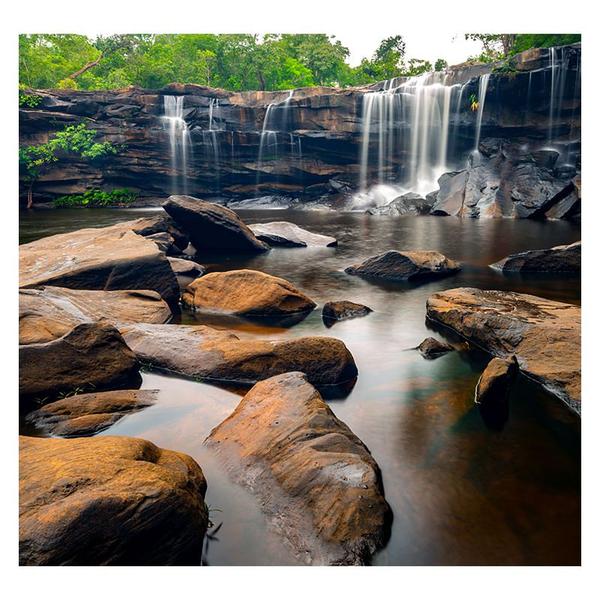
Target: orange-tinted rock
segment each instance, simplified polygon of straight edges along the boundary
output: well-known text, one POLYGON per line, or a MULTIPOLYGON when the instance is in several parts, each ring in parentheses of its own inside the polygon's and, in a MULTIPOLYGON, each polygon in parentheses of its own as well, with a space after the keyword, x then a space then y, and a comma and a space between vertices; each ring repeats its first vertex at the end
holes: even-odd
POLYGON ((48 404, 26 415, 26 421, 47 434, 64 437, 78 437, 92 435, 107 428, 126 415, 152 405, 156 400, 157 390, 117 390, 95 393, 77 394, 48 404))
POLYGON ((383 495, 379 468, 369 451, 344 423, 337 419, 315 388, 310 385, 302 373, 287 373, 256 384, 245 396, 232 414, 212 432, 205 443, 219 455, 234 480, 252 490, 261 501, 262 508, 299 557, 310 564, 363 564, 386 541, 391 513, 383 495))
POLYGON ((76 326, 63 336, 48 342, 19 345, 19 390, 22 399, 34 399, 46 402, 62 393, 71 393, 76 390, 81 391, 140 387, 139 365, 135 355, 128 347, 117 329, 105 322, 85 323, 76 326))
POLYGON ((357 370, 353 357, 342 341, 328 337, 304 337, 281 341, 272 341, 253 339, 240 339, 234 334, 204 326, 164 325, 146 325, 138 324, 121 329, 128 345, 143 362, 157 368, 175 372, 189 377, 245 384, 252 384, 272 376, 290 371, 301 371, 306 373, 309 381, 316 385, 330 385, 348 382, 356 378, 357 370))
POLYGON ((581 405, 581 307, 525 294, 472 288, 457 288, 434 294, 427 300, 427 317, 453 329, 466 339, 497 357, 504 358, 515 355, 521 371, 532 379, 539 382, 546 390, 563 401, 575 412, 580 413, 581 405))
POLYGON ((233 271, 210 273, 190 283, 182 294, 182 302, 193 308, 206 311, 213 311, 242 316, 257 317, 265 316, 278 317, 298 313, 308 312, 314 309, 316 305, 311 299, 286 280, 257 271, 244 269, 233 271))
POLYGON ((190 456, 159 448, 146 440, 123 437, 105 437, 70 439, 31 438, 20 436, 19 537, 19 561, 21 565, 149 565, 200 564, 203 539, 207 527, 208 517, 204 499, 206 481, 198 464, 190 456))
POLYGON ((322 313, 322 318, 326 325, 331 325, 331 321, 340 321, 365 316, 372 312, 372 309, 364 305, 345 300, 343 301, 336 301, 328 302, 323 306, 322 313))
POLYGON ((172 316, 170 308, 157 292, 147 290, 117 291, 91 290, 79 290, 47 286, 36 289, 19 289, 19 344, 25 344, 47 342, 61 337, 78 324, 104 319, 116 326, 137 322, 162 323, 169 321, 172 316))

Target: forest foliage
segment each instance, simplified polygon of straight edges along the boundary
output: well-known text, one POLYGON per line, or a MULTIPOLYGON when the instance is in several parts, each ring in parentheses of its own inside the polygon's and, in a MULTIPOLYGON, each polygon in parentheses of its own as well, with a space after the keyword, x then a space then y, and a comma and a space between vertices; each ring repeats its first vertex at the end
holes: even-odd
MULTIPOLYGON (((400 76, 411 76, 433 70, 442 70, 448 65, 442 56, 436 62, 407 57, 405 43, 400 34, 383 40, 371 58, 364 59, 355 67, 348 65, 349 50, 336 37, 323 34, 267 34, 262 36, 246 34, 135 34, 89 37, 73 34, 26 34, 19 37, 19 60, 20 86, 24 88, 45 89, 59 88, 89 90, 118 89, 133 85, 153 89, 175 82, 197 84, 233 90, 277 90, 320 85, 345 87, 370 83, 400 76)), ((578 34, 467 34, 467 38, 481 42, 482 53, 471 58, 470 62, 490 62, 533 47, 546 47, 580 41, 578 34)), ((35 97, 22 94, 22 101, 25 106, 35 103, 35 97)))

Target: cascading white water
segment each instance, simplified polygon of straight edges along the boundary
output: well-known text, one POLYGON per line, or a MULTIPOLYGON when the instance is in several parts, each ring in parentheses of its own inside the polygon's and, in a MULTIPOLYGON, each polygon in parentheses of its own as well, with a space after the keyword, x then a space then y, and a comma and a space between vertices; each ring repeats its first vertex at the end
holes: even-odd
MULTIPOLYGON (((220 149, 219 145, 218 132, 224 131, 220 105, 218 98, 211 98, 209 102, 209 125, 208 130, 202 132, 203 138, 203 144, 208 155, 210 148, 210 159, 212 160, 216 181, 217 190, 220 190, 220 149)), ((232 142, 233 144, 233 135, 232 142)))
MULTIPOLYGON (((361 150, 360 159, 360 190, 364 195, 372 183, 369 179, 372 164, 377 166, 377 184, 389 186, 393 184, 404 190, 427 193, 435 188, 438 177, 447 170, 450 121, 450 115, 459 113, 462 96, 462 85, 445 85, 445 75, 441 73, 430 73, 403 81, 396 79, 385 82, 383 90, 365 93, 363 97, 361 150), (410 135, 402 135, 402 130, 409 131, 410 135)), ((383 194, 382 201, 387 200, 387 194, 383 194)))
POLYGON ((188 194, 188 161, 191 149, 191 142, 189 129, 183 116, 184 104, 184 96, 166 96, 163 97, 164 114, 162 118, 165 129, 168 130, 170 149, 172 187, 171 193, 175 194, 179 193, 188 194))
POLYGON ((478 104, 479 104, 477 112, 474 148, 474 153, 478 155, 479 151, 479 146, 482 122, 490 74, 484 74, 480 76, 478 94, 478 104))
POLYGON ((549 124, 548 129, 548 142, 551 144, 555 137, 555 123, 560 116, 562 111, 566 80, 567 79, 568 63, 565 56, 563 48, 552 47, 549 49, 550 55, 551 83, 550 90, 549 124))

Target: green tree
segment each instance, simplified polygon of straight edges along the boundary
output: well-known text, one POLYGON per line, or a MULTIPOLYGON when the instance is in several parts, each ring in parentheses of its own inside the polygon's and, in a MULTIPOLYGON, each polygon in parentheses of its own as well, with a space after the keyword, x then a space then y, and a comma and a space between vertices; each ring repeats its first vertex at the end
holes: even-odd
POLYGON ((97 134, 96 130, 88 129, 84 122, 77 125, 71 125, 58 132, 46 143, 19 147, 19 163, 21 179, 26 183, 28 192, 27 199, 27 207, 31 208, 33 200, 33 188, 34 184, 49 165, 58 161, 63 157, 70 155, 80 156, 85 159, 94 160, 110 154, 116 154, 118 149, 109 142, 97 142, 95 138, 97 134))
POLYGON ((438 58, 435 63, 434 68, 435 71, 437 72, 445 70, 448 66, 448 64, 446 60, 441 58, 438 58))

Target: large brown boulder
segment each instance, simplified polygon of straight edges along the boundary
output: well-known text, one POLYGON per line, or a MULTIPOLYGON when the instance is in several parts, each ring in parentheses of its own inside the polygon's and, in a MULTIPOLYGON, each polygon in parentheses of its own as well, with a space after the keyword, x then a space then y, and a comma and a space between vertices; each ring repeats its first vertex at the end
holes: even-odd
POLYGON ((248 488, 259 497, 263 510, 292 547, 298 557, 311 564, 363 564, 386 541, 391 513, 383 495, 380 470, 368 450, 344 423, 338 420, 315 388, 310 385, 302 373, 287 373, 256 384, 244 397, 233 413, 211 432, 205 444, 219 455, 233 479, 248 488))
POLYGON ((345 269, 346 273, 363 277, 399 281, 410 281, 436 278, 452 274, 460 270, 460 264, 438 252, 432 251, 396 251, 392 250, 367 259, 361 263, 353 265, 345 269))
POLYGON ((115 326, 137 322, 166 323, 172 316, 170 308, 157 292, 147 290, 127 291, 81 290, 47 286, 36 289, 19 289, 19 344, 26 344, 46 342, 63 336, 77 324, 105 319, 115 326))
POLYGON ((334 237, 314 233, 304 229, 293 223, 284 221, 276 221, 278 222, 260 223, 249 225, 249 227, 258 239, 272 246, 297 247, 326 247, 337 246, 337 241, 334 237))
POLYGON ((72 440, 35 438, 20 436, 19 560, 21 565, 157 565, 200 564, 203 539, 207 527, 208 517, 204 499, 206 484, 202 471, 196 462, 187 455, 159 448, 143 439, 120 437, 81 438, 72 440))
POLYGON ((126 344, 121 335, 113 326, 105 322, 79 324, 61 337, 47 342, 25 344, 19 345, 19 391, 22 399, 34 399, 38 401, 47 401, 61 393, 71 393, 75 390, 80 391, 138 387, 141 380, 139 373, 139 365, 135 355, 126 344))
POLYGON ((495 263, 489 266, 505 272, 510 272, 533 273, 537 272, 548 273, 579 273, 581 270, 581 242, 579 241, 569 245, 556 246, 548 249, 532 250, 518 253, 510 255, 495 263))
POLYGON ((457 288, 434 294, 427 299, 427 317, 452 329, 471 342, 497 357, 504 358, 515 355, 521 371, 532 379, 537 381, 549 392, 563 401, 570 408, 579 414, 581 406, 581 307, 525 294, 472 288, 457 288))
POLYGON ((163 208, 189 236, 192 244, 198 250, 222 250, 249 253, 263 252, 269 249, 268 245, 258 240, 252 232, 237 215, 233 210, 189 196, 175 195, 169 197, 163 208))
POLYGON ((199 310, 222 312, 235 315, 254 317, 268 316, 277 317, 312 311, 316 305, 311 299, 286 280, 257 271, 245 269, 207 274, 188 285, 182 295, 182 303, 199 310))
POLYGON ((175 276, 164 253, 160 251, 156 244, 133 231, 136 222, 127 222, 108 227, 83 229, 68 233, 51 236, 20 246, 19 286, 28 288, 46 285, 78 289, 103 290, 155 290, 172 306, 176 306, 179 298, 179 287, 175 276))
POLYGON ((188 377, 245 384, 252 384, 272 376, 290 371, 301 371, 306 373, 309 381, 316 385, 339 384, 353 380, 358 373, 353 357, 342 341, 328 337, 306 337, 280 341, 270 341, 254 339, 240 339, 234 334, 204 326, 166 325, 151 325, 137 324, 122 329, 123 336, 129 346, 144 363, 157 368, 178 373, 188 377))
POLYGON ((116 390, 96 393, 77 394, 48 404, 28 414, 25 420, 46 434, 64 437, 81 437, 95 434, 109 427, 128 414, 138 411, 153 404, 158 394, 158 390, 116 390))

